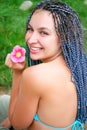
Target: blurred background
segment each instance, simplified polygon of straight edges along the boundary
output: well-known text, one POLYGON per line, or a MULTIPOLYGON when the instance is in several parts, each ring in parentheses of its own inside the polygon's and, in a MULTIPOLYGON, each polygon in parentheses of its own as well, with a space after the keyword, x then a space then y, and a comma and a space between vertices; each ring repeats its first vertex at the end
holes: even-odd
MULTIPOLYGON (((28 1, 28 5, 30 1, 30 6, 24 5, 24 8, 22 4, 26 1, 22 0, 0 0, 0 88, 5 88, 10 89, 11 87, 12 77, 12 73, 10 69, 9 68, 5 66, 4 61, 5 63, 5 58, 7 54, 7 53, 11 52, 14 46, 18 44, 23 47, 25 47, 26 44, 25 41, 26 23, 29 15, 31 11, 36 4, 42 0, 34 0, 28 1)), ((86 51, 87 53, 87 0, 60 0, 67 3, 78 13, 78 14, 81 21, 84 32, 84 38, 86 51)))

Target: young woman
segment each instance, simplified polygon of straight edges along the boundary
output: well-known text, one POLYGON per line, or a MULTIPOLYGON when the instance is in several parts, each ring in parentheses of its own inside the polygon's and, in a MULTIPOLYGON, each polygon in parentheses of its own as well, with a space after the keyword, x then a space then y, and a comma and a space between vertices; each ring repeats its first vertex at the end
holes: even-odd
POLYGON ((5 64, 13 70, 13 76, 12 91, 9 112, 9 118, 11 123, 13 127, 19 130, 66 130, 84 129, 82 123, 86 123, 87 111, 86 111, 87 77, 87 63, 86 56, 84 48, 82 35, 82 31, 79 19, 76 13, 66 4, 61 2, 46 1, 38 4, 33 11, 28 21, 26 35, 25 37, 27 45, 28 59, 30 67, 25 68, 25 61, 21 63, 16 63, 12 62, 11 58, 11 54, 8 54, 6 60, 5 64))

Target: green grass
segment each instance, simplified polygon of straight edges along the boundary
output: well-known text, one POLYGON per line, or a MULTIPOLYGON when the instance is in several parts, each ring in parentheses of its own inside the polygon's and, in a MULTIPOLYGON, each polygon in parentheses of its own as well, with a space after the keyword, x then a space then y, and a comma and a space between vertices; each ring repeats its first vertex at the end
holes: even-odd
MULTIPOLYGON (((4 65, 6 55, 12 51, 13 45, 14 47, 17 43, 18 44, 22 46, 25 46, 25 38, 26 26, 26 22, 31 11, 31 7, 29 10, 25 11, 19 9, 20 4, 25 0, 4 0, 6 1, 1 0, 0 9, 0 86, 5 86, 10 87, 11 85, 12 78, 11 77, 11 70, 6 67, 5 64, 4 65)), ((35 6, 35 3, 34 4, 35 6)))
MULTIPOLYGON (((25 0, 1 0, 0 3, 0 86, 7 86, 9 89, 11 86, 12 79, 11 74, 11 70, 6 67, 5 64, 4 65, 6 55, 12 51, 13 45, 14 47, 17 43, 18 44, 22 46, 25 46, 25 36, 26 26, 26 22, 30 13, 32 9, 31 7, 29 10, 25 11, 20 10, 19 8, 20 4, 25 0)), ((64 0, 62 1, 66 2, 72 6, 73 8, 78 14, 81 20, 82 24, 84 28, 87 28, 87 15, 86 11, 87 5, 84 4, 84 0, 73 0, 75 1, 69 0, 64 0)), ((34 7, 38 1, 41 1, 39 0, 32 0, 33 4, 34 7)), ((85 33, 85 39, 87 38, 87 30, 85 33)), ((87 40, 85 40, 85 46, 86 48, 87 46, 87 40)))

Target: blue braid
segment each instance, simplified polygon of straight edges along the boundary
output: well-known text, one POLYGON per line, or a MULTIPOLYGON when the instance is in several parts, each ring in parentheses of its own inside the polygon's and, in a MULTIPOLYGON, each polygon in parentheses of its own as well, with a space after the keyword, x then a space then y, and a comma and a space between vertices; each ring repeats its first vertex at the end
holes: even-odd
MULTIPOLYGON (((87 123, 87 58, 86 53, 84 47, 83 34, 79 18, 75 11, 73 11, 71 7, 64 3, 60 2, 55 2, 51 0, 46 0, 48 1, 44 1, 38 4, 34 9, 28 20, 28 24, 34 12, 39 9, 50 11, 53 17, 55 25, 56 32, 59 37, 60 35, 62 47, 64 57, 67 64, 67 65, 71 71, 72 75, 73 78, 76 85, 77 92, 78 96, 78 108, 77 119, 81 121, 83 123, 87 123)), ((29 66, 34 65, 40 63, 40 61, 36 61, 32 60, 29 56, 29 49, 27 45, 28 60, 28 64, 29 66)))

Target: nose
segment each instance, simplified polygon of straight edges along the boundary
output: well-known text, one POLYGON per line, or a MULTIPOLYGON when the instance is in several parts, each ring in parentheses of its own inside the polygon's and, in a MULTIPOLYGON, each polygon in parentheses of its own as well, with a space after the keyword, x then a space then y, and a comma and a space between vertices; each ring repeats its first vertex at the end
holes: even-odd
POLYGON ((25 38, 27 43, 28 44, 37 43, 38 39, 38 36, 36 32, 32 32, 31 34, 27 33, 25 38))

